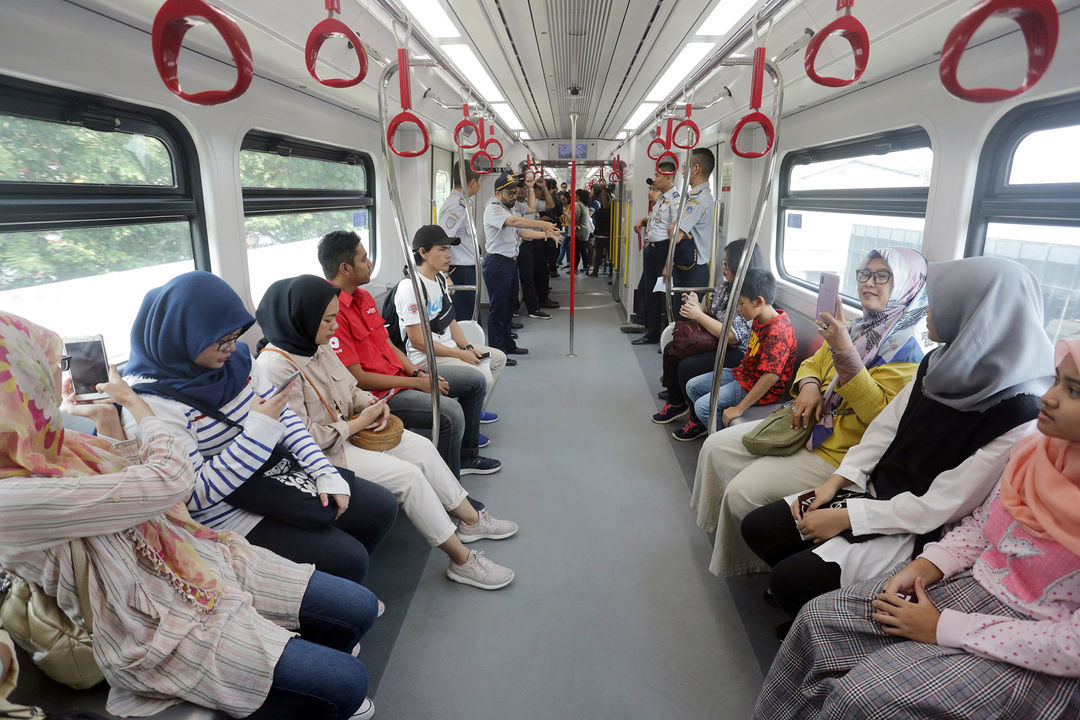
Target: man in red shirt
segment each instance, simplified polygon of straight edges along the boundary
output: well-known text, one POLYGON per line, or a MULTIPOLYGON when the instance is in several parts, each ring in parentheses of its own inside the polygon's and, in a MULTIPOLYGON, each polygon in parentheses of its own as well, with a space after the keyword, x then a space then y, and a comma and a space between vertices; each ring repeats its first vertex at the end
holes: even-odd
MULTIPOLYGON (((338 329, 330 344, 361 387, 380 398, 397 389, 387 404, 410 430, 431 430, 432 419, 429 377, 392 343, 371 294, 360 287, 370 281, 372 264, 362 243, 355 232, 333 231, 319 242, 318 255, 325 277, 340 289, 340 310, 337 316, 338 329)), ((456 476, 467 474, 490 474, 502 469, 499 461, 478 455, 479 425, 486 393, 486 384, 482 374, 466 368, 445 367, 440 370, 439 385, 441 394, 440 407, 439 452, 456 476)))

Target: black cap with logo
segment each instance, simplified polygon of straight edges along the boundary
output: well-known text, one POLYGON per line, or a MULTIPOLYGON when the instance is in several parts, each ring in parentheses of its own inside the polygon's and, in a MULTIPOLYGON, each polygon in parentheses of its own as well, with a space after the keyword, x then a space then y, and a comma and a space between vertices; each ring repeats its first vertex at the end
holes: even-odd
POLYGON ((497 179, 495 185, 495 191, 501 191, 513 189, 524 186, 524 180, 523 176, 509 171, 505 171, 497 179))
POLYGON ((426 225, 417 230, 412 241, 412 249, 415 251, 422 249, 430 250, 433 247, 439 245, 459 245, 461 241, 460 238, 447 236, 445 229, 438 225, 426 225))

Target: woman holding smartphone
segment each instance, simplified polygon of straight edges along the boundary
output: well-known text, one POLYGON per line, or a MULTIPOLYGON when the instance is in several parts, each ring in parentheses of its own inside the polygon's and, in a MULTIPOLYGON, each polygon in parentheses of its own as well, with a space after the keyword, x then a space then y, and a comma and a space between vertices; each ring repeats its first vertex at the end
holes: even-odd
POLYGON ((1080 337, 1060 341, 1056 349, 1057 371, 1053 386, 1043 394, 1036 432, 1014 445, 996 491, 970 516, 938 542, 928 545, 914 561, 900 563, 890 572, 814 599, 802 609, 767 676, 753 716, 762 720, 780 718, 929 717, 979 720, 995 717, 1054 720, 1080 717, 1080 439, 1080 337))
POLYGON ((1053 350, 1043 328, 1040 283, 1031 271, 1007 259, 981 257, 929 264, 927 282, 929 302, 928 325, 930 340, 944 344, 923 357, 913 383, 906 386, 868 426, 859 444, 849 450, 838 468, 814 490, 813 501, 804 512, 795 502, 778 501, 750 512, 742 521, 742 534, 750 548, 772 567, 771 592, 779 605, 793 617, 805 602, 822 593, 878 575, 940 537, 940 528, 957 522, 982 504, 997 482, 1014 444, 1034 432, 1040 394, 1051 381, 1053 350), (846 496, 841 507, 829 507, 839 491, 846 496))
POLYGON ((756 456, 744 447, 741 437, 755 428, 757 423, 742 423, 717 432, 706 440, 699 455, 691 501, 700 526, 717 534, 709 570, 718 576, 768 571, 768 566, 747 548, 740 534, 740 521, 752 510, 795 493, 814 488, 833 473, 850 447, 857 445, 868 425, 912 378, 924 354, 921 343, 925 328, 926 295, 925 290, 926 262, 921 254, 908 248, 894 247, 871 251, 856 270, 857 290, 864 314, 849 325, 844 322, 839 300, 836 315, 825 313, 817 321, 824 345, 798 367, 791 392, 795 398, 791 413, 792 426, 813 426, 807 445, 788 456, 756 456))
MULTIPOLYGON (((109 685, 107 711, 118 716, 150 716, 183 700, 251 720, 288 720, 299 717, 361 720, 374 716, 374 706, 365 697, 368 681, 364 665, 349 653, 376 619, 377 601, 371 592, 359 585, 280 558, 230 532, 212 530, 192 520, 184 503, 198 485, 184 445, 171 427, 112 370, 108 381, 94 388, 109 398, 107 402, 73 404, 70 385, 65 410, 96 422, 97 438, 64 427, 60 409, 62 344, 57 334, 16 316, 0 313, 0 402, 0 565, 54 597, 62 611, 78 622, 90 612, 94 628, 94 657, 109 685), (137 440, 125 437, 113 403, 121 405, 137 427, 137 440), (79 579, 72 557, 78 542, 85 548, 87 576, 79 579), (88 582, 90 607, 82 607, 78 586, 88 582)), ((0 671, 0 692, 8 680, 0 671)))
MULTIPOLYGON (((393 524, 398 504, 390 492, 359 477, 348 483, 316 445, 300 419, 287 407, 288 393, 273 395, 274 388, 239 338, 255 322, 239 297, 223 280, 205 271, 185 273, 146 294, 131 331, 131 355, 126 368, 129 382, 180 441, 198 478, 188 505, 194 519, 217 530, 230 530, 295 562, 311 562, 324 571, 360 583, 366 575, 371 554, 393 524), (256 474, 280 444, 315 483, 320 503, 337 505, 336 517, 328 527, 303 527, 287 521, 288 508, 281 508, 279 517, 263 516, 230 504, 229 494, 256 474)), ((125 413, 129 434, 138 432, 134 419, 125 413)))
POLYGON ((371 394, 359 388, 354 378, 329 345, 337 329, 338 287, 312 274, 275 282, 265 292, 256 314, 266 342, 256 361, 273 383, 299 370, 300 378, 285 390, 290 408, 304 424, 329 460, 362 475, 392 492, 411 521, 431 545, 438 547, 451 559, 445 575, 451 580, 490 591, 507 586, 515 576, 512 571, 487 559, 482 552, 468 550, 463 544, 482 539, 501 540, 517 533, 518 524, 494 518, 485 510, 476 510, 468 501, 468 495, 429 440, 406 429, 396 447, 381 453, 362 449, 348 442, 348 437, 365 428, 382 429, 390 413, 384 399, 377 402, 371 394), (456 528, 448 514, 459 520, 456 528))

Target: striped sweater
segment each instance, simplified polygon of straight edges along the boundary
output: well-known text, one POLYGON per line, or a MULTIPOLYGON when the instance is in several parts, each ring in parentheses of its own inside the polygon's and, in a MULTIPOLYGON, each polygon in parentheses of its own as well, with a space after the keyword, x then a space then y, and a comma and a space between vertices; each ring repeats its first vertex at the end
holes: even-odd
MULTIPOLYGON (((319 493, 349 495, 349 488, 312 438, 301 420, 287 407, 277 421, 249 410, 256 392, 266 398, 273 390, 262 369, 253 363, 249 380, 236 397, 218 409, 227 417, 244 427, 242 431, 205 415, 201 412, 177 401, 154 395, 142 395, 155 414, 178 439, 189 458, 196 475, 194 491, 186 503, 194 520, 215 529, 229 530, 243 536, 256 526, 262 517, 225 503, 226 496, 246 480, 269 458, 275 445, 281 442, 314 479, 319 493)), ((135 436, 138 430, 132 417, 125 412, 125 428, 130 436, 135 436)), ((128 377, 129 384, 152 382, 152 378, 128 377)))

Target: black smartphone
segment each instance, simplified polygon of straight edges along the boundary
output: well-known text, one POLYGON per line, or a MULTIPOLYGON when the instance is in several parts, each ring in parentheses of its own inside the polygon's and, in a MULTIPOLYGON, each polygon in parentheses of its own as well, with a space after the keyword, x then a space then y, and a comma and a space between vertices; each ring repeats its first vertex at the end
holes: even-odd
POLYGON ((491 351, 488 351, 481 353, 479 357, 482 359, 490 358, 491 353, 489 352, 491 351))
POLYGON ((109 382, 108 365, 102 335, 87 336, 64 338, 65 353, 71 357, 70 370, 76 400, 91 400, 107 398, 107 395, 97 392, 96 387, 99 383, 109 382))

